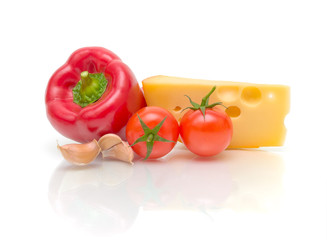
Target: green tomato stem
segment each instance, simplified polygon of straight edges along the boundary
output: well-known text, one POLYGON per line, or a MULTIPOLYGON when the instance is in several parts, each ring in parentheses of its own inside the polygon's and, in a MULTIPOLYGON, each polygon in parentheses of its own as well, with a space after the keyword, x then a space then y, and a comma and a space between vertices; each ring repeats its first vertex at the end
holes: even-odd
POLYGON ((202 98, 201 104, 196 103, 192 101, 192 100, 189 96, 185 95, 189 100, 192 106, 193 107, 188 107, 182 110, 184 111, 186 109, 190 109, 195 110, 193 111, 200 110, 202 112, 204 119, 205 117, 205 110, 209 108, 213 108, 214 106, 221 105, 225 107, 226 108, 222 103, 223 102, 219 102, 213 103, 209 105, 209 99, 213 92, 215 91, 216 87, 217 86, 213 86, 213 87, 210 91, 206 96, 202 98))
POLYGON ((154 137, 155 136, 151 133, 147 136, 147 140, 145 141, 149 142, 152 142, 154 137))
POLYGON ((202 99, 201 106, 205 106, 205 108, 208 104, 208 102, 209 98, 214 91, 215 91, 216 87, 215 85, 208 94, 202 99))
POLYGON ((146 156, 145 156, 144 160, 148 159, 152 151, 154 144, 155 141, 160 142, 175 142, 159 136, 158 133, 167 117, 167 116, 164 117, 161 122, 157 124, 154 128, 150 129, 141 118, 137 113, 137 117, 138 117, 142 128, 144 132, 144 135, 135 140, 133 144, 129 146, 133 146, 141 142, 146 142, 147 152, 146 156))

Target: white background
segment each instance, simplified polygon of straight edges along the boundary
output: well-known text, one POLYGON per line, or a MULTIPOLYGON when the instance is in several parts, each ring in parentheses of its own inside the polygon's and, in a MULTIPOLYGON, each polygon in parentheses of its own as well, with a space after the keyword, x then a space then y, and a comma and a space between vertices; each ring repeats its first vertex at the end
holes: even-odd
POLYGON ((327 16, 326 1, 293 1, 289 0, 261 1, 83 1, 31 1, 2 1, 0 19, 1 118, 0 217, 0 239, 93 239, 97 238, 138 239, 246 239, 327 239, 326 144, 327 16), (73 51, 83 46, 102 46, 115 52, 133 71, 139 81, 147 77, 160 74, 174 76, 219 80, 247 81, 257 83, 278 83, 290 85, 292 93, 291 111, 286 120, 288 133, 284 148, 226 151, 212 161, 201 161, 180 145, 160 163, 138 162, 132 167, 119 162, 104 162, 99 158, 88 168, 75 168, 64 162, 56 147, 56 140, 63 144, 72 142, 55 131, 46 118, 44 96, 47 81, 55 70, 64 63, 73 51))

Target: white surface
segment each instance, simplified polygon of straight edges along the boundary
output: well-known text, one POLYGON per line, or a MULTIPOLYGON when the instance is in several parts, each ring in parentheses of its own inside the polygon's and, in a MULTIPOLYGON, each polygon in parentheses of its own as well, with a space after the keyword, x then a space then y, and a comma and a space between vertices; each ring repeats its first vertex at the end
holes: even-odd
POLYGON ((0 3, 1 42, 0 46, 1 86, 1 156, 0 180, 1 194, 0 203, 1 239, 95 239, 99 237, 123 239, 253 239, 308 239, 321 240, 327 238, 326 150, 326 94, 327 38, 326 34, 327 10, 325 1, 287 1, 180 1, 48 1, 4 1, 0 3), (277 149, 231 150, 218 155, 216 160, 206 161, 197 158, 180 145, 160 162, 136 162, 133 167, 119 162, 106 162, 99 159, 88 167, 78 168, 65 163, 56 148, 56 140, 63 144, 72 142, 56 132, 49 123, 45 115, 44 94, 47 82, 52 73, 65 62, 72 52, 81 47, 94 45, 106 47, 121 57, 132 69, 139 81, 150 76, 160 74, 175 76, 221 80, 248 81, 258 83, 280 83, 290 85, 292 92, 291 112, 287 119, 288 134, 285 146, 277 149))

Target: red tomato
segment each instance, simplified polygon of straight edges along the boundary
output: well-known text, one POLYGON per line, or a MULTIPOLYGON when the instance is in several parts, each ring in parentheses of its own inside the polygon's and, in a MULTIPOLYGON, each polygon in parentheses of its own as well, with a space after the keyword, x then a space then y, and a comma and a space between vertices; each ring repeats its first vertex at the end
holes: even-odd
POLYGON ((232 123, 230 118, 224 111, 217 107, 207 108, 205 111, 205 119, 201 110, 189 110, 182 118, 180 124, 180 132, 181 138, 186 147, 192 152, 200 156, 212 156, 217 154, 221 152, 227 148, 230 143, 232 136, 232 123))
POLYGON ((165 155, 171 151, 176 144, 179 134, 179 128, 178 123, 172 114, 165 109, 158 107, 150 106, 152 107, 145 107, 136 112, 129 120, 126 127, 126 137, 129 144, 131 145, 138 139, 142 137, 145 141, 139 142, 132 146, 133 151, 142 157, 147 158, 148 150, 148 149, 152 143, 152 149, 150 154, 148 158, 152 159, 159 158, 165 155), (164 119, 164 121, 157 134, 150 132, 156 128, 164 119), (148 128, 148 132, 144 130, 144 126, 142 126, 139 116, 148 128), (169 140, 169 142, 162 142, 165 140, 169 140), (151 133, 153 136, 149 136, 151 133))

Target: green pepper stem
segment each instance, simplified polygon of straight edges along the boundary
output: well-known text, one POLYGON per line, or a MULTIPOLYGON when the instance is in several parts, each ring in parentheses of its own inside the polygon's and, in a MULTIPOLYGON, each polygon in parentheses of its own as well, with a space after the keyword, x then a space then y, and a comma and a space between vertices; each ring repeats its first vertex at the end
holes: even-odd
POLYGON ((103 73, 90 73, 87 71, 83 71, 80 75, 80 79, 73 89, 73 97, 74 102, 82 107, 85 107, 101 98, 106 89, 108 81, 106 79, 103 73))
POLYGON ((81 76, 82 88, 88 86, 91 81, 90 77, 89 76, 89 72, 87 71, 83 71, 82 73, 81 71, 81 76))

